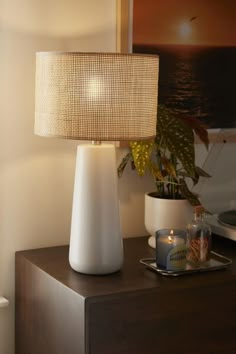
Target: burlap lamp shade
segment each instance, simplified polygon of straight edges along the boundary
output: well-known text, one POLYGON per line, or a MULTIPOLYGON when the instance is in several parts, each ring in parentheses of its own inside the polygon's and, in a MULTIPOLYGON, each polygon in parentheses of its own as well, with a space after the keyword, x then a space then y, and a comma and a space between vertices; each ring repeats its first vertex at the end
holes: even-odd
POLYGON ((44 136, 83 140, 116 141, 146 139, 155 136, 156 130, 157 97, 158 60, 156 56, 132 54, 104 53, 81 53, 48 52, 44 53, 37 53, 36 70, 35 134, 44 136))

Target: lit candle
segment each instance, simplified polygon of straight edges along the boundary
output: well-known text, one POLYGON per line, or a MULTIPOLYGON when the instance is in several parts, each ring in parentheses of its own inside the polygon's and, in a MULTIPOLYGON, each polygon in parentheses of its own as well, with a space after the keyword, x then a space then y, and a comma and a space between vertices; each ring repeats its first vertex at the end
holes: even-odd
POLYGON ((169 270, 180 270, 185 268, 186 260, 186 250, 185 239, 177 234, 177 236, 172 229, 169 234, 164 235, 160 233, 159 235, 157 231, 156 249, 157 253, 157 258, 156 260, 158 265, 169 270))

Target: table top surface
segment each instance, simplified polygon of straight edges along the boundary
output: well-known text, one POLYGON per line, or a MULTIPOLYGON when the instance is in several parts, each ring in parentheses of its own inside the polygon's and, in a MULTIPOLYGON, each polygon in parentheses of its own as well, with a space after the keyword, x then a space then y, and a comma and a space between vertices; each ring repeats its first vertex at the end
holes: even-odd
POLYGON ((224 269, 215 271, 191 274, 178 277, 166 277, 149 270, 143 265, 138 262, 142 258, 155 257, 155 250, 149 247, 147 243, 147 237, 141 237, 124 239, 124 263, 121 271, 108 275, 86 275, 75 272, 70 266, 68 260, 69 246, 62 246, 43 248, 16 252, 16 257, 23 257, 34 265, 72 290, 78 293, 79 296, 86 298, 110 295, 116 295, 124 293, 155 290, 164 292, 187 288, 217 286, 234 282, 236 287, 236 242, 213 235, 213 250, 233 260, 232 265, 224 269))

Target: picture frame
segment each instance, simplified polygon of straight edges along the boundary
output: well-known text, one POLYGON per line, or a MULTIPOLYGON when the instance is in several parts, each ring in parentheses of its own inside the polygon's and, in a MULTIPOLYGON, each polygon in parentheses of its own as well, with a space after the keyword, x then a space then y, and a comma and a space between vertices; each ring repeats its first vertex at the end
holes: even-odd
MULTIPOLYGON (((117 0, 117 52, 132 52, 133 42, 133 20, 134 22, 133 13, 134 0, 117 0)), ((232 127, 228 128, 216 127, 218 128, 209 128, 209 134, 210 142, 215 143, 222 142, 222 141, 232 143, 236 142, 236 127, 232 127)), ((143 6, 145 6, 145 2, 143 2, 143 6)), ((155 0, 158 1, 165 1, 163 0, 155 0)))

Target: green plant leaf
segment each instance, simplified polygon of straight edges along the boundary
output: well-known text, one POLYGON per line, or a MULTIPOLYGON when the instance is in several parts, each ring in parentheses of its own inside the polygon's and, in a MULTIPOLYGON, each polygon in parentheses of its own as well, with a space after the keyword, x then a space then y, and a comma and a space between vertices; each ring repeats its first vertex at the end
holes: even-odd
POLYGON ((167 173, 165 170, 164 173, 153 163, 150 163, 149 168, 152 175, 154 176, 155 180, 162 181, 163 181, 167 173))
POLYGON ((162 164, 165 169, 167 173, 170 177, 177 178, 175 166, 171 163, 171 161, 164 156, 161 157, 162 164))
POLYGON ((131 152, 129 152, 129 154, 128 152, 124 158, 123 156, 123 158, 117 169, 118 177, 122 177, 124 170, 128 163, 131 162, 132 164, 133 160, 133 157, 131 152))
POLYGON ((150 160, 154 144, 154 143, 153 139, 152 141, 138 141, 130 142, 131 151, 133 156, 133 160, 138 174, 141 176, 143 176, 150 165, 150 160))
POLYGON ((162 146, 162 145, 166 146, 169 151, 175 155, 178 160, 179 160, 189 176, 190 177, 194 177, 195 173, 195 164, 194 139, 194 135, 192 129, 182 121, 175 116, 164 106, 160 105, 158 109, 157 130, 156 141, 157 145, 162 146))
POLYGON ((198 198, 196 194, 192 193, 189 189, 186 183, 183 179, 180 179, 180 187, 179 185, 180 191, 182 196, 189 201, 191 205, 195 206, 197 205, 201 205, 201 203, 198 198))
POLYGON ((209 178, 212 176, 208 174, 208 173, 198 166, 195 167, 196 172, 198 175, 199 176, 207 178, 209 178))
POLYGON ((209 144, 209 138, 207 128, 207 126, 198 119, 194 117, 187 117, 179 116, 179 120, 180 119, 187 125, 193 129, 195 133, 205 145, 208 150, 209 144))
POLYGON ((195 166, 195 176, 190 178, 192 179, 192 180, 195 186, 199 181, 200 177, 210 178, 211 176, 205 171, 199 167, 197 166, 195 166))

